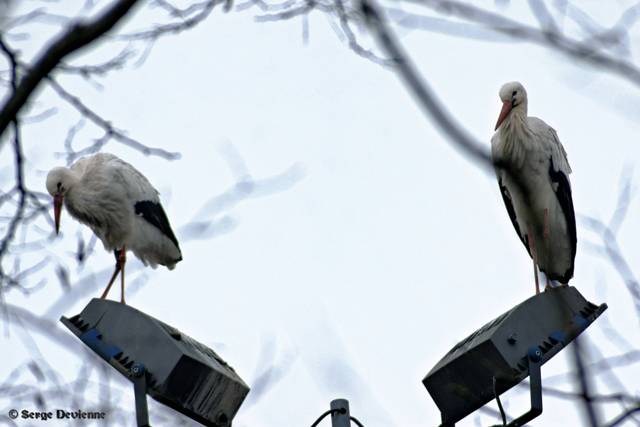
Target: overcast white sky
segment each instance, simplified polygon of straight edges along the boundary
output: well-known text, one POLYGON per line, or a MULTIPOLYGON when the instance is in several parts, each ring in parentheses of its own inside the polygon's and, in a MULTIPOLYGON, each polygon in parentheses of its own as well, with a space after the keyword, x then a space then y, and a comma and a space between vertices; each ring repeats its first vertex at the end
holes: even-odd
MULTIPOLYGON (((105 148, 136 166, 157 187, 174 230, 191 221, 205 203, 235 185, 226 155, 230 145, 241 155, 251 176, 257 180, 289 172, 277 181, 282 191, 251 198, 198 218, 219 221, 216 238, 181 243, 184 259, 174 271, 147 269, 148 282, 139 292, 127 294, 129 303, 213 347, 249 384, 268 361, 269 345, 286 375, 258 400, 242 407, 233 424, 239 427, 307 426, 339 396, 350 400, 352 413, 368 427, 439 425, 439 413, 420 380, 453 345, 474 330, 534 293, 531 262, 512 228, 494 180, 458 153, 423 115, 394 73, 355 55, 339 41, 322 13, 311 13, 309 44, 303 45, 301 20, 263 24, 254 22, 254 12, 216 12, 193 31, 160 40, 142 65, 115 72, 101 80, 102 90, 80 80, 60 77, 66 88, 130 135, 146 144, 182 153, 181 159, 170 163, 112 143, 105 148)), ((640 160, 638 87, 542 48, 520 43, 482 42, 418 31, 402 33, 401 41, 450 111, 478 138, 489 143, 500 106, 497 91, 503 82, 519 79, 529 92, 529 114, 542 118, 557 130, 571 162, 574 203, 578 213, 608 219, 614 209, 621 172, 640 160)), ((639 343, 638 320, 622 283, 607 263, 589 253, 583 242, 599 240, 579 224, 575 278, 571 281, 590 301, 610 304, 605 318, 632 343, 639 343)), ((25 150, 30 160, 30 187, 43 190, 46 170, 65 161, 55 156, 77 116, 47 89, 41 91, 31 111, 37 113, 53 103, 61 108, 56 117, 24 129, 25 150)), ((84 269, 72 277, 85 278, 99 272, 82 302, 49 316, 77 314, 91 297, 98 296, 111 270, 114 256, 99 247, 84 269)), ((0 379, 30 356, 18 331, 0 337, 0 379)), ((90 236, 64 211, 61 237, 40 253, 71 264, 77 229, 90 236)), ((638 266, 640 220, 638 199, 634 197, 619 242, 631 265, 638 266)), ((576 408, 565 402, 546 397, 544 413, 531 425, 548 426, 579 425, 576 408)), ((41 315, 62 292, 52 275, 46 287, 28 298, 14 291, 5 299, 41 315)), ((70 382, 83 359, 37 336, 43 355, 70 382)), ((609 6, 592 0, 583 5, 600 23, 611 24, 617 17, 609 6)), ((604 339, 600 321, 587 332, 605 356, 623 352, 604 339)), ((19 43, 29 59, 52 29, 42 24, 32 40, 19 43)), ((506 398, 510 416, 527 411, 528 396, 511 392, 506 398)), ((568 370, 566 351, 543 367, 543 378, 568 370)), ((640 393, 639 369, 622 371, 630 392, 640 393)), ((74 143, 81 147, 102 134, 87 124, 74 143)), ((114 54, 107 45, 78 59, 82 63, 114 54)), ((504 13, 534 23, 527 8, 509 7, 504 13)), ((494 419, 472 415, 459 426, 489 425, 494 419)), ((5 144, 0 157, 1 176, 7 180, 9 150, 5 144)), ((154 22, 141 12, 126 28, 140 28, 154 22)), ((130 257, 129 284, 135 280, 137 262, 130 257)), ((132 404, 130 389, 123 388, 122 405, 132 404)), ((109 297, 120 298, 116 288, 109 297)))

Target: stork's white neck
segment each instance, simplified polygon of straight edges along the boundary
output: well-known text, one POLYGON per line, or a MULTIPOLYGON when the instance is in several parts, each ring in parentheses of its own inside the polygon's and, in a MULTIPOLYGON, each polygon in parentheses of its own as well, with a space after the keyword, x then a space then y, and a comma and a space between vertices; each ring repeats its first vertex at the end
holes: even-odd
POLYGON ((501 133, 503 138, 508 141, 519 140, 521 141, 527 138, 532 133, 527 122, 527 111, 526 104, 514 107, 503 123, 499 130, 501 133))
POLYGON ((498 131, 498 140, 500 141, 496 149, 495 155, 513 165, 514 167, 519 168, 523 166, 525 160, 526 154, 530 147, 529 143, 532 139, 533 133, 528 124, 525 104, 514 108, 503 122, 498 131))

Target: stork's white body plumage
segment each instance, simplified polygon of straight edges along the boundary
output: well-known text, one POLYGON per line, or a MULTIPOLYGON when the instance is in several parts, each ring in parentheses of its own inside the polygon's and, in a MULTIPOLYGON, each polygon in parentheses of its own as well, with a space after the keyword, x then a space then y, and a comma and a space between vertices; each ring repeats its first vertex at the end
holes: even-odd
POLYGON ((116 271, 113 278, 124 265, 124 252, 119 256, 118 251, 130 249, 145 265, 155 267, 159 264, 171 269, 182 259, 179 245, 160 202, 158 192, 140 172, 128 163, 111 154, 99 153, 92 156, 80 159, 69 168, 53 168, 47 178, 47 189, 58 203, 56 214, 56 227, 59 227, 60 206, 62 202, 73 218, 90 227, 103 244, 106 250, 116 250, 116 258, 122 257, 121 265, 116 264, 116 271))
POLYGON ((514 82, 504 85, 500 92, 500 96, 504 103, 503 111, 496 127, 497 131, 491 140, 493 161, 508 167, 496 169, 499 185, 507 210, 518 235, 539 268, 551 280, 557 280, 566 284, 573 275, 576 250, 576 228, 569 176, 571 172, 566 153, 554 129, 537 117, 527 117, 527 95, 521 84, 514 82))

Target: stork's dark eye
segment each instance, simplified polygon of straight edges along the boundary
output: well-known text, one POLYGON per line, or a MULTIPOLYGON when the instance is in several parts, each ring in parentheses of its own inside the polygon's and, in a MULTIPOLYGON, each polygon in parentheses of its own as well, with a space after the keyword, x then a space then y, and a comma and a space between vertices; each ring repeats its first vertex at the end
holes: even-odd
POLYGON ((516 96, 517 92, 518 91, 513 91, 512 94, 512 96, 516 96))

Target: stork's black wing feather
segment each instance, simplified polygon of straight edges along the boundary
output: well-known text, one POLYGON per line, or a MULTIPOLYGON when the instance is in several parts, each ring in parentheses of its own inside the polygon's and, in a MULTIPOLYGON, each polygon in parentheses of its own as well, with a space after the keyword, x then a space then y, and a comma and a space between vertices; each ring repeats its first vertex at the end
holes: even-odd
POLYGON ((501 194, 506 208, 511 221, 519 238, 527 250, 527 251, 531 257, 530 249, 528 243, 525 239, 521 233, 516 217, 516 213, 512 203, 511 197, 509 192, 506 186, 504 186, 501 178, 498 178, 498 182, 501 194))
POLYGON ((555 193, 564 215, 566 222, 568 235, 570 239, 572 256, 572 261, 571 266, 560 280, 565 284, 573 276, 575 255, 576 255, 577 237, 575 215, 572 199, 572 193, 570 184, 568 178, 563 171, 555 171, 553 162, 553 158, 550 158, 549 174, 551 181, 557 185, 555 193))
POLYGON ((148 201, 137 201, 134 206, 135 214, 141 216, 149 223, 157 228, 179 248, 178 242, 171 228, 167 217, 160 203, 146 200, 148 201))

